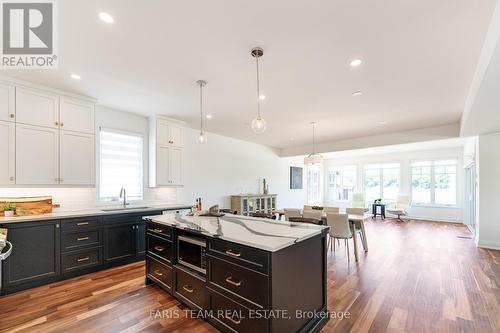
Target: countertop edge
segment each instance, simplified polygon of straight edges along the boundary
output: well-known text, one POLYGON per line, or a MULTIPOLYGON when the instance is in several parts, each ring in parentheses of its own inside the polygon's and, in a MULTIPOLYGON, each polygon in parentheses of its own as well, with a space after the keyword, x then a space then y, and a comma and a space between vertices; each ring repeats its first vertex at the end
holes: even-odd
POLYGON ((97 208, 90 210, 79 210, 64 212, 54 212, 49 214, 8 217, 0 217, 0 224, 10 224, 28 222, 63 219, 77 218, 81 217, 114 215, 123 214, 129 214, 147 212, 161 210, 191 209, 191 205, 152 205, 147 208, 139 209, 135 209, 112 211, 104 211, 97 208))

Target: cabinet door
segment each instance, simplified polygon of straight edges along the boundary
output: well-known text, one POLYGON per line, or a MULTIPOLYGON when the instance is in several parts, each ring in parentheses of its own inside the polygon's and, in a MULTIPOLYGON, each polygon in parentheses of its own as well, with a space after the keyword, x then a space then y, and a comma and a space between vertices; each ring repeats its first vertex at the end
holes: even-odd
POLYGON ((91 185, 95 183, 94 176, 95 163, 94 162, 94 135, 74 132, 60 131, 60 183, 70 185, 91 185))
POLYGON ((171 143, 169 143, 170 139, 169 134, 169 125, 167 121, 163 120, 159 119, 161 120, 157 120, 157 145, 163 146, 167 146, 171 143))
POLYGON ((143 256, 145 255, 146 241, 146 227, 145 223, 141 223, 143 224, 138 224, 136 227, 136 255, 139 256, 143 256))
POLYGON ((16 121, 19 123, 42 126, 54 128, 59 128, 59 99, 58 95, 34 89, 22 88, 16 87, 16 121))
POLYGON ((37 281, 42 281, 47 278, 60 276, 60 234, 59 221, 39 221, 35 223, 21 223, 8 226, 8 239, 13 245, 13 250, 10 256, 4 261, 3 268, 3 286, 7 287, 14 285, 26 283, 31 283, 36 284, 37 281))
POLYGON ((69 97, 61 96, 60 99, 60 125, 62 129, 93 134, 94 132, 94 103, 69 97))
POLYGON ((59 172, 59 146, 58 144, 59 130, 55 129, 25 125, 16 124, 16 184, 58 184, 59 172))
POLYGON ((0 121, 0 185, 13 184, 15 183, 15 123, 0 121))
POLYGON ((15 121, 15 87, 8 84, 0 83, 0 121, 15 121))
POLYGON ((173 185, 181 185, 182 183, 182 168, 183 150, 179 148, 171 148, 170 151, 170 184, 173 185))
POLYGON ((156 174, 157 186, 163 186, 170 185, 170 176, 169 178, 170 169, 169 171, 170 165, 170 148, 158 146, 157 149, 157 161, 156 174))
POLYGON ((127 224, 123 225, 119 224, 117 225, 111 225, 106 227, 105 232, 105 238, 104 242, 105 246, 105 262, 112 262, 129 259, 135 257, 136 253, 136 234, 135 230, 136 224, 127 224))
POLYGON ((173 146, 179 147, 183 147, 183 131, 182 127, 174 124, 169 124, 169 144, 173 146))

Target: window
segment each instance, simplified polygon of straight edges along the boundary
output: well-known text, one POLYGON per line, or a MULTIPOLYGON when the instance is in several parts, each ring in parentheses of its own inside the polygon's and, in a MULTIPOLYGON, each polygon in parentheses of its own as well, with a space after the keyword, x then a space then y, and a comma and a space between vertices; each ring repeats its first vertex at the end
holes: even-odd
POLYGON ((328 201, 351 201, 356 184, 356 166, 345 166, 343 167, 332 167, 328 168, 328 201))
POLYGON ((307 193, 308 203, 320 203, 321 199, 321 165, 313 165, 307 167, 307 193))
POLYGON ((457 160, 438 160, 436 161, 417 161, 412 163, 412 202, 418 204, 449 205, 456 205, 457 177, 457 160))
POLYGON ((396 201, 399 191, 400 163, 388 163, 386 164, 377 164, 365 166, 364 175, 364 180, 365 194, 367 202, 372 202, 376 199, 382 198, 385 201, 396 201))
POLYGON ((127 199, 134 200, 143 200, 143 140, 142 136, 134 134, 127 134, 117 131, 101 129, 100 134, 100 153, 99 157, 100 165, 99 190, 99 201, 109 201, 118 200, 121 187, 126 189, 127 199))

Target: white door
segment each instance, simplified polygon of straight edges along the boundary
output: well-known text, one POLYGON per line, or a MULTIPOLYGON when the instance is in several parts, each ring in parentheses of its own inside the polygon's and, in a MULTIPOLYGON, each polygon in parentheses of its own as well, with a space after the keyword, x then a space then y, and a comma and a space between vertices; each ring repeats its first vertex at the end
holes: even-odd
POLYGON ((59 117, 61 129, 72 131, 82 132, 92 134, 94 133, 94 103, 79 99, 62 96, 60 98, 60 117, 59 117))
POLYGON ((15 87, 4 83, 0 83, 0 121, 15 121, 15 87))
POLYGON ((91 185, 95 183, 94 174, 95 165, 94 162, 94 135, 81 133, 71 132, 61 130, 60 135, 60 183, 66 185, 91 185))
POLYGON ((170 185, 169 169, 170 165, 169 162, 170 156, 170 148, 166 147, 158 146, 157 148, 157 152, 156 183, 157 186, 163 186, 170 185))
POLYGON ((58 184, 59 172, 59 148, 58 146, 59 130, 55 129, 20 124, 16 124, 16 184, 26 184, 30 185, 41 184, 45 185, 50 184, 58 184))
POLYGON ((0 185, 15 184, 15 123, 10 122, 0 121, 0 185))
POLYGON ((178 148, 171 148, 170 151, 170 184, 173 185, 182 185, 182 160, 183 150, 178 148))
POLYGON ((16 121, 20 123, 55 128, 59 128, 59 99, 58 95, 40 90, 16 87, 16 121))
POLYGON ((179 147, 183 147, 183 130, 181 126, 178 126, 174 124, 169 124, 169 144, 173 146, 179 147))

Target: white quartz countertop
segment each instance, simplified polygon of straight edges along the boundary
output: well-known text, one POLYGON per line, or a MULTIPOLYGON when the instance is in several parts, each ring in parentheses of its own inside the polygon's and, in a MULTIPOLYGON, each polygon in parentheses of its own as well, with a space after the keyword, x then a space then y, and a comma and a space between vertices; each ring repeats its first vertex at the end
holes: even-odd
POLYGON ((305 223, 296 223, 259 218, 248 217, 239 215, 226 214, 222 217, 182 216, 179 214, 164 215, 144 217, 143 219, 149 220, 156 223, 174 227, 179 229, 193 231, 209 237, 217 238, 236 243, 268 251, 274 252, 287 247, 296 243, 320 234, 330 227, 305 223))
POLYGON ((145 204, 140 208, 134 209, 133 207, 123 210, 105 211, 101 209, 111 208, 109 207, 95 207, 87 209, 82 209, 67 211, 56 211, 48 214, 36 215, 20 216, 8 217, 0 216, 0 224, 6 224, 19 222, 36 221, 57 219, 70 218, 94 216, 108 215, 146 212, 162 210, 173 210, 191 208, 191 205, 169 204, 145 204), (142 207, 146 205, 146 208, 142 207))

